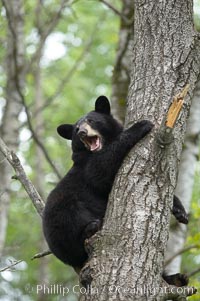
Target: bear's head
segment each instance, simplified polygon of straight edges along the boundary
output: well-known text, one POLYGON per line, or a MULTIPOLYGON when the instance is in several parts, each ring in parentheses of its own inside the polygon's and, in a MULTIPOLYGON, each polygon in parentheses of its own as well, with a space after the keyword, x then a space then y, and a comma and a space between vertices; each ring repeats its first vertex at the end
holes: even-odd
POLYGON ((108 100, 105 96, 101 96, 96 99, 95 105, 95 110, 90 112, 74 124, 64 124, 60 125, 57 129, 58 134, 64 138, 72 141, 72 148, 73 152, 87 151, 92 152, 97 152, 103 149, 103 147, 113 141, 121 132, 123 128, 121 124, 115 119, 113 117, 110 112, 110 104, 108 100))

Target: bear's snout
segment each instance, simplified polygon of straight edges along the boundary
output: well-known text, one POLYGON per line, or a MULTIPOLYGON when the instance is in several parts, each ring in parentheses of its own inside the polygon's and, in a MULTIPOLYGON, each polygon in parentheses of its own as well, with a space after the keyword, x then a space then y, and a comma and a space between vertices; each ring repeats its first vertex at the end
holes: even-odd
POLYGON ((88 132, 86 128, 79 128, 78 133, 77 133, 80 139, 81 137, 82 139, 86 137, 87 137, 88 133, 88 132))

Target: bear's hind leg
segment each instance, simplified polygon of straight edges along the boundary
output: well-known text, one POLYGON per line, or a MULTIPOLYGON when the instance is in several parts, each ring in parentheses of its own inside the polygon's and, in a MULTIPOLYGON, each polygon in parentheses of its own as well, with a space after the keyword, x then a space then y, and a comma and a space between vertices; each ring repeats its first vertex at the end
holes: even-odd
POLYGON ((182 204, 178 197, 174 195, 173 204, 172 212, 175 217, 179 222, 184 224, 188 224, 188 215, 185 210, 185 209, 182 204))
POLYGON ((162 274, 164 280, 168 283, 168 284, 178 286, 176 287, 186 286, 188 284, 189 280, 186 274, 176 273, 178 274, 168 275, 163 274, 163 276, 162 274))

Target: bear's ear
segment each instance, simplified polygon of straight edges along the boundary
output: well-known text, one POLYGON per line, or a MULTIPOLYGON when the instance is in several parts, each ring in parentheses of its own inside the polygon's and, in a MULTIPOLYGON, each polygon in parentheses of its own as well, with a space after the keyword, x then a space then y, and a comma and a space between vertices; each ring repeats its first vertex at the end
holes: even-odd
POLYGON ((71 140, 72 140, 73 126, 74 125, 68 124, 63 124, 59 126, 58 125, 57 131, 60 136, 66 139, 71 140))
POLYGON ((109 115, 110 113, 110 105, 109 101, 106 96, 100 96, 96 99, 95 106, 95 110, 96 112, 105 114, 109 115))

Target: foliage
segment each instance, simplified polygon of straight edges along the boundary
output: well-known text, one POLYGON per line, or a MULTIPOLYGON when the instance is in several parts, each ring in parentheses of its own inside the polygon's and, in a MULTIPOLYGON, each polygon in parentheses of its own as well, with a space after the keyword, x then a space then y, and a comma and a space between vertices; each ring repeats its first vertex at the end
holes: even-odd
POLYGON ((200 31, 200 1, 198 0, 194 0, 194 19, 195 27, 197 31, 200 31))
MULTIPOLYGON (((183 268, 184 272, 189 273, 199 268, 200 269, 200 189, 199 185, 200 171, 200 165, 198 161, 196 172, 194 187, 192 199, 191 209, 190 216, 190 220, 186 245, 195 245, 198 247, 193 249, 192 249, 187 252, 183 255, 183 268)), ((198 290, 197 294, 190 297, 190 300, 199 300, 200 296, 200 270, 199 271, 199 272, 192 276, 190 280, 190 285, 191 285, 197 288, 198 290)))
MULTIPOLYGON (((62 138, 58 137, 56 127, 62 123, 75 121, 93 107, 95 98, 101 94, 110 95, 112 70, 115 57, 115 50, 118 38, 119 18, 103 4, 98 1, 94 1, 82 0, 67 6, 62 13, 62 17, 46 41, 42 56, 39 60, 42 90, 41 107, 45 106, 39 113, 39 119, 42 125, 42 141, 54 163, 63 176, 71 165, 71 153, 70 148, 62 138), (59 88, 62 81, 69 74, 68 78, 62 89, 59 88), (74 72, 69 71, 77 64, 74 72), (57 96, 53 97, 56 92, 57 96)), ((1 273, 0 284, 0 300, 40 300, 40 295, 36 288, 40 283, 41 264, 48 259, 48 285, 64 286, 71 288, 66 299, 72 301, 77 300, 77 293, 72 292, 73 285, 77 284, 77 277, 71 268, 65 266, 52 255, 47 258, 30 261, 33 255, 45 249, 42 239, 41 222, 40 218, 36 213, 30 201, 20 185, 16 180, 11 180, 12 199, 9 214, 7 238, 4 256, 0 263, 1 269, 15 260, 23 260, 23 262, 15 266, 12 270, 1 273)), ((39 16, 35 14, 37 1, 25 1, 25 35, 27 64, 31 59, 32 55, 39 45, 40 35, 36 27, 39 18, 44 30, 50 18, 58 9, 61 1, 56 0, 44 1, 39 16)), ((21 122, 19 155, 30 178, 35 182, 37 175, 34 167, 37 160, 35 150, 35 145, 28 127, 25 113, 23 110, 20 115, 21 122)), ((34 128, 36 120, 35 108, 36 80, 35 76, 38 66, 38 61, 31 66, 26 78, 25 100, 31 114, 32 123, 34 128)), ((45 198, 58 180, 44 158, 42 163, 44 171, 44 181, 42 185, 45 198)), ((62 295, 61 290, 54 293, 46 292, 42 300, 66 300, 62 295)), ((1 26, 3 44, 5 43, 6 35, 6 19, 4 10, 2 7, 3 22, 1 26)), ((0 48, 0 56, 3 69, 6 55, 4 48, 0 48)), ((0 86, 5 86, 6 79, 1 71, 0 86)), ((4 102, 2 89, 2 99, 1 106, 3 107, 4 102)), ((119 0, 115 3, 120 7, 119 0)))

